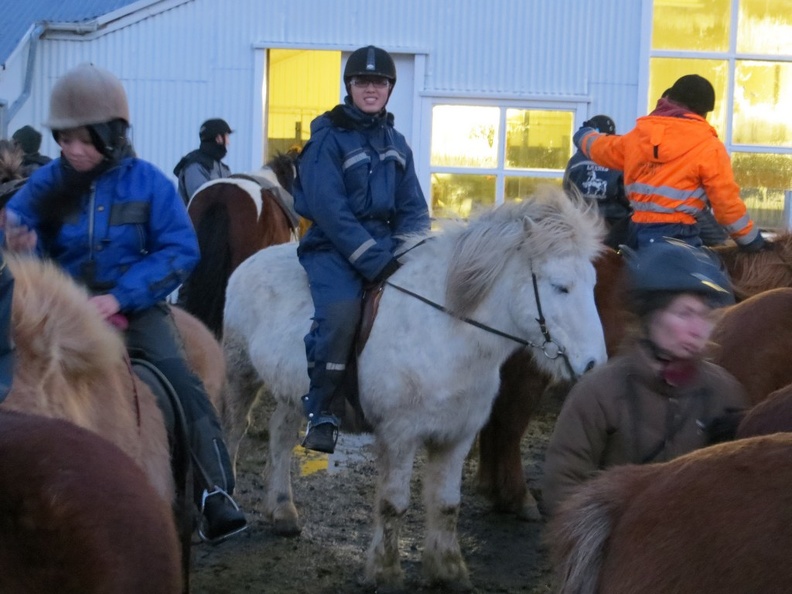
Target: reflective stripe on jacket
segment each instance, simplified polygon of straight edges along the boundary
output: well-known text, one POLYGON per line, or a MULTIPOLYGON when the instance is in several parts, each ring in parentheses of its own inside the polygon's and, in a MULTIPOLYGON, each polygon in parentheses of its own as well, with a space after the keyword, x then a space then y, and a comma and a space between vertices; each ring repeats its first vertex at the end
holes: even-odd
POLYGON ((365 278, 372 280, 393 258, 392 251, 400 239, 411 234, 428 232, 430 224, 427 204, 416 176, 412 152, 403 135, 394 129, 392 115, 366 115, 353 106, 348 98, 344 104, 316 118, 311 125, 311 138, 304 148, 299 160, 298 173, 294 188, 294 206, 299 214, 314 223, 303 237, 299 248, 301 252, 335 249, 365 278))
POLYGON ((584 134, 579 141, 579 149, 596 163, 624 171, 625 188, 633 210, 632 221, 637 224, 646 223, 696 224, 696 216, 710 203, 717 222, 723 226, 737 243, 744 245, 754 240, 759 230, 750 217, 739 195, 739 188, 735 181, 729 157, 715 130, 700 116, 687 112, 684 117, 674 117, 652 114, 638 119, 635 128, 624 136, 604 135, 593 130, 584 134))

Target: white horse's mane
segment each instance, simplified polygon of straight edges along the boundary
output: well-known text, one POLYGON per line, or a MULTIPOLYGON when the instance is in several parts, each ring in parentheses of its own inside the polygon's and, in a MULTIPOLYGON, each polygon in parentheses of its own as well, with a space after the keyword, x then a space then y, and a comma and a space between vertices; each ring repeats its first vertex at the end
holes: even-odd
POLYGON ((593 260, 603 247, 604 225, 596 212, 578 199, 553 186, 546 186, 538 189, 531 197, 519 202, 506 203, 481 215, 466 226, 451 232, 456 235, 446 278, 446 304, 458 316, 465 316, 479 305, 513 253, 520 249, 537 262, 567 255, 593 260))

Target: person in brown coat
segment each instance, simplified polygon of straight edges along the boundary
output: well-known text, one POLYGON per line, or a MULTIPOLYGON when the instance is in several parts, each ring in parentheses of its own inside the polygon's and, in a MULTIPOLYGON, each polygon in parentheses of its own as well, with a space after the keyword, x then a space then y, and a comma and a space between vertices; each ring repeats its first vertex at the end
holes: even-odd
POLYGON ((730 282, 714 257, 702 250, 675 240, 663 240, 649 245, 629 258, 630 304, 636 319, 635 339, 605 365, 588 373, 571 390, 561 410, 547 449, 544 468, 542 510, 550 515, 578 486, 604 469, 621 464, 642 464, 667 461, 709 444, 712 422, 747 406, 744 389, 726 370, 704 359, 703 354, 714 326, 713 309, 734 302, 730 282))

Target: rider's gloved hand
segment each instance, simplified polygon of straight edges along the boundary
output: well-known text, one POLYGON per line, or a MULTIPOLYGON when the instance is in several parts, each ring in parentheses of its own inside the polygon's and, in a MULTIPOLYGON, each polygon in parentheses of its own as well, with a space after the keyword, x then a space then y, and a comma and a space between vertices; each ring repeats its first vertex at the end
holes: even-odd
POLYGON ((762 236, 760 232, 754 240, 747 244, 738 244, 739 250, 747 252, 756 252, 768 250, 773 250, 775 247, 775 243, 765 240, 762 236))
POLYGON ((596 133, 597 129, 592 127, 588 125, 587 126, 588 122, 584 122, 582 126, 577 130, 573 136, 573 142, 575 146, 579 149, 581 148, 580 144, 583 138, 587 135, 591 133, 596 133))

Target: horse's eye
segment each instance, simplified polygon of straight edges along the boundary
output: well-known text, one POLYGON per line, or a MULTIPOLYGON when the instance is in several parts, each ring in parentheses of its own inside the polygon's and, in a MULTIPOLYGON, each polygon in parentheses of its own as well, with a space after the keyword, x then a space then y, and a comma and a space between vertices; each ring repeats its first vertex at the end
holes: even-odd
POLYGON ((564 294, 569 294, 569 291, 570 292, 568 287, 563 285, 553 284, 552 286, 557 293, 564 294))

